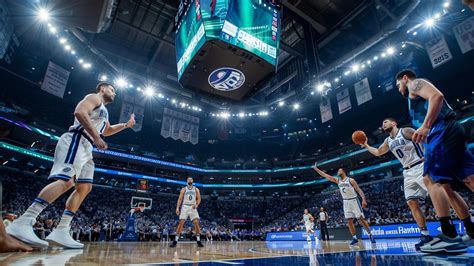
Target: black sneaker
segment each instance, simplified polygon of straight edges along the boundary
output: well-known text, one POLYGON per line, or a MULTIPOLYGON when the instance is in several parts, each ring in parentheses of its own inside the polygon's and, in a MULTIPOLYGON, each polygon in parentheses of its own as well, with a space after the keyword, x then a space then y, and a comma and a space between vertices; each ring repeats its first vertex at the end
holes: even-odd
POLYGON ((433 238, 429 235, 422 235, 419 242, 415 244, 415 248, 418 252, 422 246, 429 242, 433 240, 433 238))
POLYGON ((169 247, 173 248, 177 246, 177 241, 173 241, 171 245, 169 247))
POLYGON ((353 238, 350 244, 350 245, 354 245, 358 244, 359 240, 358 242, 358 239, 355 239, 353 238))
POLYGON ((197 246, 200 247, 204 247, 202 243, 200 242, 202 241, 197 241, 197 246))

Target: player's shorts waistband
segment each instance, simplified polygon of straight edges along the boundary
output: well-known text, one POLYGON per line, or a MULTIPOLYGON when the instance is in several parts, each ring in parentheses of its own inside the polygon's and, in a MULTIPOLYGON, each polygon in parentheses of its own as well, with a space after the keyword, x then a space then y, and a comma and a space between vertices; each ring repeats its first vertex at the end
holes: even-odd
POLYGON ((183 204, 183 206, 194 206, 196 204, 183 204))
POLYGON ((355 198, 343 199, 344 200, 349 200, 358 199, 358 197, 353 197, 355 198))
POLYGON ((406 170, 413 168, 413 167, 421 164, 425 161, 421 160, 407 167, 404 167, 405 171, 406 170))
POLYGON ((70 130, 69 132, 74 133, 79 133, 93 145, 94 143, 90 137, 82 130, 84 129, 72 129, 74 130, 70 130))

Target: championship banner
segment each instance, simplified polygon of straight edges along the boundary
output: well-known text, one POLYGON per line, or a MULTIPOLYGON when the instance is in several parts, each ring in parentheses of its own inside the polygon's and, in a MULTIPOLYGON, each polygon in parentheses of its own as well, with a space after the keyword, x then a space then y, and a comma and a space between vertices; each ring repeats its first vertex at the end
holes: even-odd
POLYGON ((335 94, 338 102, 338 107, 340 115, 341 114, 351 109, 351 103, 349 94, 349 90, 347 88, 335 94))
POLYGON ((326 98, 323 98, 319 105, 320 107, 321 117, 322 123, 324 123, 332 119, 333 118, 331 106, 330 100, 326 98))
POLYGON ((474 16, 472 16, 467 19, 453 28, 454 33, 459 46, 460 46, 461 51, 463 54, 470 51, 474 49, 474 16))
POLYGON ((132 130, 136 131, 137 132, 141 131, 143 123, 144 115, 144 110, 145 112, 144 106, 145 102, 140 96, 136 96, 124 95, 122 105, 121 114, 119 120, 120 123, 125 123, 129 120, 132 113, 135 115, 135 119, 136 123, 134 127, 132 127, 132 130))
POLYGON ((200 118, 166 108, 164 110, 162 122, 161 134, 165 139, 170 137, 175 140, 180 140, 184 142, 189 142, 193 144, 197 144, 199 139, 199 128, 200 118))
POLYGON ((366 102, 370 101, 372 98, 371 92, 368 80, 368 78, 364 78, 364 79, 354 84, 355 91, 358 105, 359 106, 366 102))
POLYGON ((63 98, 65 90, 68 80, 70 72, 66 70, 58 65, 50 61, 42 84, 41 89, 53 95, 58 97, 63 98))
POLYGON ((426 50, 431 61, 433 68, 436 68, 445 63, 449 61, 453 58, 445 39, 443 35, 439 35, 425 44, 426 50))

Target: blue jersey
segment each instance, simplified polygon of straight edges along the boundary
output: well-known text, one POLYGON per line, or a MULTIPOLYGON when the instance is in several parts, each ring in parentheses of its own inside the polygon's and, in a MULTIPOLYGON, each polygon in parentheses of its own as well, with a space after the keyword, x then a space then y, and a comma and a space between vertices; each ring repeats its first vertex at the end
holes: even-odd
MULTIPOLYGON (((421 97, 418 97, 414 99, 409 98, 408 101, 410 117, 413 125, 417 128, 421 127, 427 114, 429 103, 428 101, 421 97)), ((446 101, 447 100, 443 100, 443 104, 440 112, 434 124, 442 120, 451 119, 455 118, 455 113, 446 101)))

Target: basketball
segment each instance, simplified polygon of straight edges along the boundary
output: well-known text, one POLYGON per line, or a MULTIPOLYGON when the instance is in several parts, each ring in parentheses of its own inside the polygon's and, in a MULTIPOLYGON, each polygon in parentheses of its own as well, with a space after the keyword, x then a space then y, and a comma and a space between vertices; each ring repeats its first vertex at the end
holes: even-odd
POLYGON ((352 135, 352 139, 354 143, 359 145, 364 144, 367 138, 366 134, 362 131, 360 130, 356 130, 352 135))

